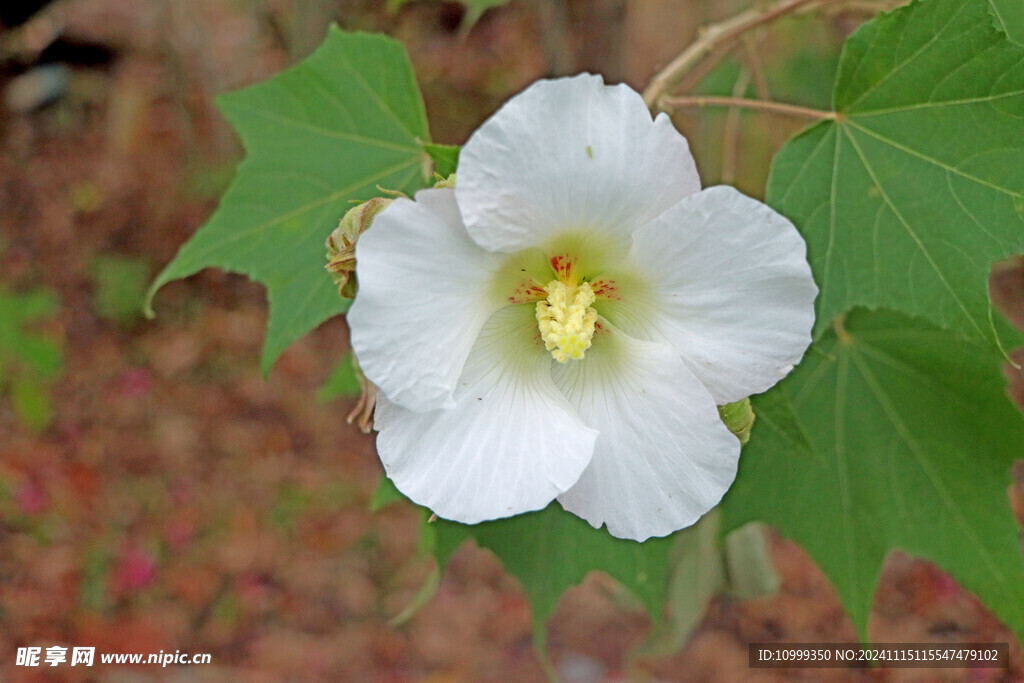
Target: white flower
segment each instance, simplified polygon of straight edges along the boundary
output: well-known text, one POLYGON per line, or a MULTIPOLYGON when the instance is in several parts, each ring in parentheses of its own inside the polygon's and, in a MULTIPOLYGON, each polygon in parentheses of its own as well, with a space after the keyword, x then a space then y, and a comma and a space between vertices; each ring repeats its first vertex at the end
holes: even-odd
POLYGON ((716 406, 766 390, 789 372, 809 345, 816 291, 805 255, 805 244, 789 221, 764 205, 724 186, 702 190, 688 144, 663 114, 653 121, 639 95, 625 86, 606 87, 598 76, 537 82, 504 105, 462 148, 456 189, 424 189, 412 200, 396 199, 356 244, 359 292, 348 315, 353 346, 365 375, 382 391, 375 417, 378 450, 388 476, 405 495, 442 517, 470 524, 543 508, 557 497, 563 507, 615 536, 640 540, 686 528, 716 504, 734 480, 741 444, 720 421, 716 406))

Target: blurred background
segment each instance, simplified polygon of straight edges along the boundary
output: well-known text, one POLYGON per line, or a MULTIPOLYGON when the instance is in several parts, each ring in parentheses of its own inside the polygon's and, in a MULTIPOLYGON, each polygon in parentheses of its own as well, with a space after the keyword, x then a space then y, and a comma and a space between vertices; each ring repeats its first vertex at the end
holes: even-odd
MULTIPOLYGON (((399 503, 372 515, 367 505, 381 472, 371 440, 343 422, 354 401, 350 382, 326 382, 348 347, 344 320, 332 320, 285 353, 265 382, 257 366, 266 316, 263 289, 241 277, 212 270, 163 288, 156 300, 156 320, 140 316, 145 289, 158 271, 209 216, 243 152, 213 103, 215 95, 266 79, 311 53, 334 21, 347 30, 384 31, 405 43, 423 89, 435 142, 459 144, 507 98, 537 78, 588 70, 639 89, 708 24, 749 6, 748 0, 515 0, 479 14, 436 0, 36 0, 0 8, 0 680, 35 680, 47 675, 76 680, 325 680, 430 681, 545 680, 531 642, 529 607, 517 583, 490 554, 467 545, 451 560, 434 598, 401 625, 391 621, 410 605, 434 566, 417 548, 417 511, 399 503), (13 666, 18 646, 95 646, 98 652, 209 652, 214 663, 169 671, 151 667, 29 669, 13 666)), ((825 578, 794 543, 772 536, 772 553, 783 585, 777 595, 749 600, 718 596, 688 642, 654 648, 643 608, 611 580, 596 574, 565 595, 549 625, 550 656, 565 681, 895 680, 1024 680, 1019 644, 975 599, 934 566, 898 553, 888 558, 875 599, 870 631, 874 641, 1011 641, 1012 670, 749 671, 746 644, 753 641, 854 641, 854 631, 825 578)), ((886 2, 841 3, 841 11, 786 19, 754 35, 714 70, 697 71, 683 87, 697 93, 756 96, 825 109, 844 37, 886 2)), ((705 184, 727 182, 762 197, 770 157, 803 122, 773 115, 704 109, 680 112, 673 120, 690 140, 705 184)), ((1022 323, 1023 271, 1011 262, 992 277, 996 300, 1022 323)), ((1024 511, 1024 494, 1016 485, 1008 492, 1019 517, 1024 511)))

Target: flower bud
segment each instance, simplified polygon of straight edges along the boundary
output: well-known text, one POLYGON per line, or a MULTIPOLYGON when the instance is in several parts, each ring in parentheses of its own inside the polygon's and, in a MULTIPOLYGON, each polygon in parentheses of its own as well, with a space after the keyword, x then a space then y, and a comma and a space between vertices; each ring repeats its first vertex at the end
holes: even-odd
POLYGON ((755 418, 749 398, 745 398, 739 401, 718 407, 720 417, 728 429, 739 438, 741 444, 747 444, 755 418))
POLYGON ((345 298, 353 298, 356 290, 355 272, 355 244, 360 234, 370 227, 374 218, 392 202, 391 198, 376 197, 358 205, 348 211, 326 241, 328 263, 325 267, 331 274, 341 296, 345 298))

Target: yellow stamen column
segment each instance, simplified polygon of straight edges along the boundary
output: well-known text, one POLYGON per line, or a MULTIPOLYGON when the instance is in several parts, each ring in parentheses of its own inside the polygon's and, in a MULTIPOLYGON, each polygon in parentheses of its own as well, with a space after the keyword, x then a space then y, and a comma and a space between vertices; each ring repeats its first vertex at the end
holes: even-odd
POLYGON ((581 360, 591 345, 597 319, 597 312, 591 305, 596 297, 589 284, 585 282, 577 286, 570 286, 553 279, 543 290, 549 295, 546 300, 537 303, 536 316, 541 336, 547 349, 558 362, 565 363, 569 360, 581 360))

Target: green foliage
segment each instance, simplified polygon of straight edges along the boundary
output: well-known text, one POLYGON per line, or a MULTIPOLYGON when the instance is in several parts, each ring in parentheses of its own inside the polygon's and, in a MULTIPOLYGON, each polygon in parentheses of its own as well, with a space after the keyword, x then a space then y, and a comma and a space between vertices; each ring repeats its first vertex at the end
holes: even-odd
POLYGON ((694 525, 674 534, 669 556, 670 575, 667 582, 666 599, 666 618, 654 628, 651 636, 632 653, 638 657, 652 657, 667 656, 680 650, 701 622, 710 601, 727 587, 728 582, 721 548, 720 529, 721 523, 719 510, 712 510, 694 525))
MULTIPOLYGON (((771 524, 804 546, 830 576, 862 635, 882 560, 895 547, 936 562, 986 602, 1016 632, 1024 636, 1024 567, 1005 493, 1011 464, 1024 442, 1024 420, 1006 399, 993 342, 998 339, 985 285, 991 262, 1024 250, 1024 48, 1014 43, 1024 31, 1020 0, 921 0, 869 22, 846 41, 832 93, 837 116, 807 130, 784 147, 772 167, 767 200, 801 228, 820 291, 815 345, 799 368, 779 386, 753 401, 757 419, 734 486, 722 506, 725 532, 755 520, 771 524)), ((353 199, 373 196, 377 185, 410 193, 426 184, 431 165, 444 176, 457 165, 457 148, 429 144, 421 100, 401 48, 389 39, 335 32, 312 58, 268 83, 223 98, 223 108, 243 137, 249 154, 215 216, 182 250, 152 288, 210 265, 245 273, 267 285, 271 314, 264 356, 265 369, 286 345, 343 307, 323 267, 323 241, 353 199)), ((618 579, 658 615, 673 560, 697 573, 696 590, 680 592, 675 637, 692 627, 701 606, 725 579, 699 555, 717 547, 706 531, 679 534, 681 555, 671 553, 673 538, 636 543, 613 538, 553 504, 542 511, 470 527, 441 520, 424 525, 423 538, 442 565, 468 537, 494 552, 522 583, 532 602, 537 633, 564 590, 597 568, 618 579)), ((345 360, 320 395, 355 389, 345 360)), ((373 497, 375 510, 402 497, 386 479, 373 497)), ((763 570, 745 582, 762 591, 763 570)))
POLYGON ((98 315, 119 324, 127 326, 137 321, 141 316, 150 275, 149 266, 145 261, 113 254, 108 254, 95 257, 90 265, 90 273, 93 283, 93 306, 98 315))
POLYGON ((1024 635, 1024 567, 1015 523, 1006 496, 1010 467, 1024 442, 1024 417, 1007 401, 996 355, 990 348, 963 341, 928 323, 887 312, 857 310, 819 342, 819 353, 810 354, 788 379, 768 394, 782 394, 793 404, 796 418, 813 447, 813 453, 795 452, 775 431, 759 430, 743 454, 739 477, 725 500, 726 527, 731 529, 749 520, 764 520, 800 543, 827 573, 863 636, 873 592, 885 554, 896 547, 936 562, 977 595, 1018 634, 1024 635))
MULTIPOLYGON (((708 73, 693 89, 693 93, 697 95, 720 96, 732 96, 743 66, 737 59, 725 59, 722 63, 708 73)), ((746 97, 753 97, 757 94, 752 86, 748 86, 745 92, 740 95, 746 97)))
POLYGON ((578 584, 592 570, 603 571, 619 581, 644 603, 655 621, 659 621, 667 584, 671 538, 655 538, 642 543, 614 538, 604 529, 594 529, 582 519, 564 510, 555 502, 540 511, 470 526, 438 519, 430 524, 436 534, 434 553, 442 565, 466 539, 472 537, 478 545, 494 552, 508 570, 520 580, 531 602, 535 631, 539 631, 564 591, 578 584))
MULTIPOLYGON (((830 93, 837 72, 839 49, 830 33, 818 18, 810 16, 794 18, 777 26, 775 31, 780 36, 759 50, 769 55, 763 74, 772 99, 813 107, 825 108, 830 105, 830 93)), ((692 90, 693 95, 724 96, 736 96, 736 84, 746 66, 737 56, 724 60, 704 77, 692 90)), ((746 89, 737 96, 755 99, 761 97, 752 78, 746 89)), ((709 109, 704 116, 723 115, 724 112, 709 109)))
POLYGON ((338 398, 351 397, 358 397, 361 392, 361 386, 354 362, 354 355, 350 351, 336 364, 322 386, 317 391, 317 400, 322 403, 338 398))
MULTIPOLYGON (((435 518, 429 522, 429 511, 424 510, 422 534, 441 567, 469 537, 495 554, 509 571, 519 579, 530 600, 533 611, 534 630, 543 643, 543 626, 565 590, 579 584, 591 570, 603 571, 619 581, 644 603, 655 622, 660 621, 670 567, 671 539, 652 539, 642 544, 612 537, 603 529, 594 529, 581 519, 563 510, 558 503, 552 503, 546 509, 511 518, 470 526, 435 518)), ((383 475, 369 506, 375 511, 398 501, 407 500, 387 477, 383 475)))
POLYGON ((426 144, 424 149, 430 157, 433 163, 433 171, 445 178, 455 171, 458 163, 460 147, 456 146, 439 144, 426 144))
POLYGON ((924 318, 977 339, 994 340, 986 284, 990 263, 1024 250, 1024 70, 1019 68, 1024 51, 993 28, 984 0, 928 0, 878 17, 851 36, 843 51, 833 99, 840 118, 817 125, 788 143, 773 162, 767 201, 798 224, 807 240, 810 259, 820 288, 816 334, 820 335, 838 315, 855 305, 882 306, 924 318))
MULTIPOLYGON (((766 74, 770 91, 774 99, 812 107, 828 107, 830 103, 829 94, 838 69, 839 53, 833 42, 807 41, 806 32, 812 27, 806 26, 807 22, 800 22, 789 38, 792 43, 800 46, 781 68, 777 76, 773 77, 766 74)), ((815 20, 814 26, 821 28, 821 22, 815 20)))
POLYGON ((1019 635, 1024 635, 1024 563, 1005 491, 1024 436, 1024 419, 1008 400, 993 345, 1001 322, 992 318, 986 284, 992 262, 1024 250, 1024 75, 1024 51, 994 28, 988 0, 924 0, 878 17, 851 36, 843 50, 833 96, 838 119, 818 124, 789 142, 775 158, 768 187, 768 202, 795 221, 807 240, 809 259, 820 287, 815 345, 790 377, 753 403, 759 419, 735 484, 723 503, 727 530, 753 519, 770 523, 806 548, 832 580, 861 634, 865 635, 871 599, 885 554, 898 548, 935 562, 975 593, 1019 635), (894 309, 869 312, 856 306, 894 309))
POLYGON ((370 511, 375 512, 393 503, 398 502, 403 500, 407 500, 388 477, 382 475, 369 504, 370 511))
MULTIPOLYGON (((806 456, 813 453, 813 449, 800 425, 791 402, 782 391, 772 391, 758 397, 756 403, 756 438, 765 438, 762 433, 771 432, 776 443, 784 446, 784 452, 790 456, 806 456)), ((817 352, 816 346, 812 352, 817 352)))
POLYGON ((220 98, 219 104, 244 141, 248 154, 215 214, 179 252, 151 286, 150 298, 167 282, 188 276, 210 266, 248 275, 267 286, 270 314, 262 364, 265 374, 286 346, 330 317, 343 311, 344 305, 324 268, 324 241, 355 199, 367 199, 378 194, 377 186, 410 193, 426 184, 429 159, 421 145, 429 140, 424 106, 402 45, 386 37, 344 33, 333 27, 324 43, 310 58, 267 82, 220 98))
POLYGON ((30 377, 18 377, 12 381, 10 389, 10 398, 15 411, 26 425, 36 431, 42 431, 51 423, 53 416, 53 408, 45 384, 37 379, 30 377))
POLYGON ((1024 0, 989 0, 991 12, 997 29, 1007 34, 1010 39, 1019 44, 1024 44, 1024 0))
POLYGON ((38 290, 22 295, 10 293, 0 289, 0 393, 9 393, 11 402, 20 419, 33 430, 44 430, 50 423, 54 414, 46 388, 59 376, 62 365, 62 353, 60 347, 50 339, 31 330, 32 326, 53 316, 59 310, 59 303, 55 295, 47 290, 38 290))

